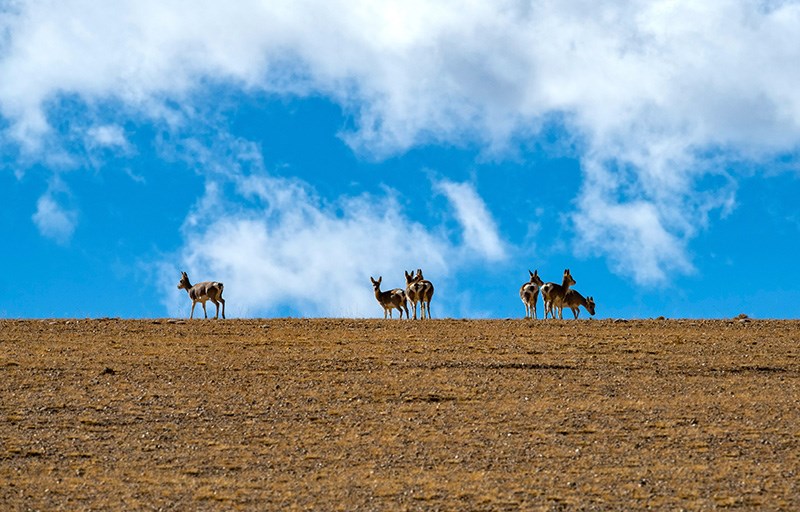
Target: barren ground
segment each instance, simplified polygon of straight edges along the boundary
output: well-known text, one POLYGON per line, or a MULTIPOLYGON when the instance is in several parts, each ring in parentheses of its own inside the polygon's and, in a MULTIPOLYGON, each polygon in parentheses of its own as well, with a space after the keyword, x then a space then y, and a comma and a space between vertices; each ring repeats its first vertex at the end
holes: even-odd
POLYGON ((800 321, 611 321, 435 320, 426 322, 363 320, 87 320, 0 321, 0 510, 174 509, 461 510, 686 508, 800 509, 800 321))

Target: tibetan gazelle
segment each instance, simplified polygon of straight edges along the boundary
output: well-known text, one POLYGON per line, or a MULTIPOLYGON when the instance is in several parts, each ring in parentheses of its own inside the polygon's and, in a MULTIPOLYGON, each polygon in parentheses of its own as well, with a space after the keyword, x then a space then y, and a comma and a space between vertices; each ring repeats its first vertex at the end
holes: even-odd
POLYGON ((400 318, 403 319, 403 310, 408 318, 409 314, 406 299, 406 293, 403 289, 397 288, 386 291, 380 291, 380 285, 382 281, 382 276, 379 276, 377 281, 370 276, 376 299, 384 310, 384 318, 392 318, 392 310, 396 309, 400 311, 400 318))
POLYGON ((203 309, 205 318, 207 318, 206 306, 205 302, 209 300, 216 305, 216 312, 215 319, 218 319, 220 311, 220 302, 222 305, 222 318, 225 319, 225 301, 222 297, 224 287, 222 282, 211 281, 203 282, 192 285, 186 272, 182 272, 180 281, 177 288, 187 290, 189 297, 192 301, 192 306, 190 316, 192 320, 195 306, 197 302, 201 302, 203 309))
POLYGON ((519 292, 520 298, 525 306, 525 319, 537 319, 537 305, 540 289, 544 284, 538 274, 538 269, 532 273, 529 269, 530 280, 522 285, 519 292))
POLYGON ((564 298, 569 290, 570 286, 577 284, 569 270, 565 268, 561 285, 550 282, 546 283, 541 289, 545 307, 544 313, 546 319, 549 313, 555 319, 555 312, 554 308, 558 308, 559 318, 563 318, 563 304, 564 298))
MULTIPOLYGON (((413 270, 411 272, 405 271, 404 272, 406 283, 406 295, 413 310, 413 318, 417 320, 417 305, 422 302, 423 289, 424 287, 417 279, 413 270)), ((424 311, 425 313, 424 304, 421 307, 421 314, 424 318, 424 311)))
MULTIPOLYGON (((421 319, 431 318, 431 312, 430 305, 434 292, 434 287, 432 283, 424 278, 423 274, 421 269, 417 269, 416 276, 412 273, 415 289, 418 294, 418 299, 421 304, 421 319)), ((408 279, 408 274, 406 278, 408 279)))
POLYGON ((583 306, 591 316, 595 316, 595 303, 592 296, 585 297, 576 290, 570 288, 563 299, 563 307, 569 307, 572 311, 576 320, 579 316, 580 306, 583 306))

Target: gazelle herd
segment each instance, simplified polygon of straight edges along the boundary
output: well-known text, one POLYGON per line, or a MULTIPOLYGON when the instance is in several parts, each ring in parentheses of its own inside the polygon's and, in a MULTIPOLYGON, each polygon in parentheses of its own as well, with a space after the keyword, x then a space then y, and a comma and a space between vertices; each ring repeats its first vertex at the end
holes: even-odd
MULTIPOLYGON (((522 285, 519 292, 520 297, 525 307, 525 319, 536 319, 538 298, 541 292, 544 304, 544 318, 556 318, 556 311, 559 319, 563 319, 563 308, 570 308, 576 320, 579 316, 580 306, 584 307, 590 315, 595 316, 595 302, 591 296, 585 297, 570 287, 577 284, 569 269, 565 269, 561 284, 550 282, 546 283, 538 276, 538 269, 532 273, 529 269, 530 280, 522 285)), ((406 289, 398 288, 386 291, 380 290, 382 275, 376 280, 370 276, 377 302, 384 308, 384 318, 391 318, 393 309, 399 310, 401 320, 405 311, 406 318, 410 318, 407 301, 411 302, 414 318, 417 319, 417 302, 421 305, 421 318, 431 318, 430 305, 434 290, 433 284, 423 277, 422 270, 418 268, 417 273, 405 271, 406 289)))
POLYGON ((382 275, 376 280, 370 276, 376 299, 384 310, 384 318, 391 318, 393 309, 399 310, 401 320, 405 310, 406 319, 410 318, 407 302, 410 301, 414 312, 414 319, 417 319, 417 304, 420 304, 420 318, 431 318, 430 305, 434 292, 434 287, 432 283, 425 279, 421 269, 417 269, 416 273, 405 271, 406 289, 398 288, 386 291, 380 291, 382 275))
POLYGON ((544 304, 544 318, 550 317, 555 318, 555 310, 558 309, 558 318, 563 320, 563 310, 566 306, 571 309, 576 320, 579 315, 579 307, 583 306, 593 317, 595 313, 595 302, 591 296, 585 298, 578 292, 570 287, 576 283, 569 270, 565 268, 561 285, 552 282, 544 283, 538 277, 538 270, 531 274, 531 281, 522 285, 520 296, 526 308, 526 313, 532 310, 532 316, 527 314, 525 318, 536 318, 536 303, 540 288, 544 304), (535 292, 530 291, 535 287, 535 292))
MULTIPOLYGON (((541 292, 544 305, 544 318, 556 318, 556 310, 559 319, 563 319, 563 308, 571 309, 576 320, 582 305, 593 316, 595 312, 595 302, 591 296, 585 297, 570 287, 577 284, 569 269, 565 269, 561 284, 550 282, 544 283, 538 274, 538 269, 532 273, 529 269, 530 280, 522 285, 519 292, 520 297, 525 307, 525 319, 536 319, 538 298, 541 292)), ((376 280, 370 276, 376 300, 384 311, 384 318, 392 318, 392 310, 397 309, 402 320, 404 312, 406 319, 410 318, 408 304, 409 300, 413 309, 413 318, 417 320, 417 305, 420 305, 420 319, 431 318, 430 304, 434 293, 434 285, 424 278, 421 268, 415 272, 404 271, 407 287, 381 291, 382 275, 376 280)), ((186 272, 182 272, 178 288, 186 290, 192 302, 190 318, 193 318, 194 307, 198 301, 202 304, 205 318, 208 318, 205 303, 209 300, 216 305, 215 319, 219 317, 221 303, 222 307, 222 318, 225 319, 225 300, 221 297, 224 287, 221 282, 207 281, 192 285, 186 272)))

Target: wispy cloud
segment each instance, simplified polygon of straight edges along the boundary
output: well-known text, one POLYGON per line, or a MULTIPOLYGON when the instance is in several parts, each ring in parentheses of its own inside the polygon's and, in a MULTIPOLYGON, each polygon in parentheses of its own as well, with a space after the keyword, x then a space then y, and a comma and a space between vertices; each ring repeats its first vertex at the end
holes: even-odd
MULTIPOLYGON (((638 1, 619 3, 486 1, 482 2, 362 1, 267 2, 242 0, 232 6, 211 2, 135 0, 104 4, 76 1, 15 3, 2 18, 4 38, 0 60, 0 111, 7 122, 6 136, 33 152, 52 134, 47 108, 62 95, 77 95, 89 110, 104 102, 117 102, 134 115, 176 126, 192 116, 192 94, 210 83, 284 94, 323 94, 342 105, 356 120, 354 130, 341 134, 356 151, 381 158, 423 143, 475 141, 496 152, 518 139, 534 137, 554 120, 575 138, 585 174, 574 212, 576 247, 587 246, 610 259, 612 269, 628 269, 638 282, 658 282, 670 271, 687 272, 691 267, 687 245, 714 205, 729 204, 730 191, 698 190, 699 179, 742 160, 761 162, 782 154, 796 155, 800 131, 800 2, 638 1), (642 214, 646 220, 620 220, 630 213, 642 214), (651 255, 628 259, 627 253, 651 255)), ((484 248, 493 244, 478 241, 480 229, 469 239, 484 248)))
POLYGON ((37 202, 36 212, 33 214, 32 219, 42 235, 53 240, 58 243, 65 244, 70 240, 77 225, 77 213, 73 210, 67 209, 59 203, 53 193, 49 191, 41 196, 37 202))
POLYGON ((117 125, 102 125, 90 127, 87 131, 87 145, 92 148, 107 148, 116 149, 124 151, 128 151, 132 148, 125 134, 123 128, 117 125))
POLYGON ((434 188, 444 194, 450 202, 454 210, 455 216, 462 228, 464 243, 468 249, 475 251, 489 261, 495 261, 503 259, 506 255, 506 248, 498 233, 496 224, 486 205, 473 186, 468 183, 456 183, 446 180, 434 184, 434 188))

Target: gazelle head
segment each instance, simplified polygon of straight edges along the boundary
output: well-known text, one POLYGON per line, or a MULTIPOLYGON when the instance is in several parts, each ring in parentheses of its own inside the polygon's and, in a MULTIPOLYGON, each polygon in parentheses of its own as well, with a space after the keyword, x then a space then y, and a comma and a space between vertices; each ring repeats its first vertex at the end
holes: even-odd
POLYGON ((544 283, 538 274, 538 269, 533 272, 532 273, 529 269, 530 278, 530 282, 540 287, 544 285, 544 283))
POLYGON ((187 273, 182 271, 181 273, 181 277, 180 281, 177 286, 178 289, 187 289, 187 290, 191 288, 191 286, 187 273))
POLYGON ((570 273, 570 271, 568 268, 564 270, 563 281, 563 285, 566 286, 572 286, 576 284, 576 282, 570 273))
POLYGON ((378 276, 380 277, 377 279, 377 281, 370 276, 370 279, 372 283, 373 287, 375 291, 379 291, 381 282, 382 282, 382 276, 378 276))
POLYGON ((404 271, 406 282, 407 285, 411 284, 417 280, 415 276, 413 269, 410 273, 408 271, 404 271))
POLYGON ((595 302, 593 298, 594 297, 589 296, 587 297, 586 298, 586 305, 585 305, 588 312, 593 316, 595 315, 595 302))
POLYGON ((423 274, 421 269, 417 269, 416 279, 420 281, 424 280, 423 274))

